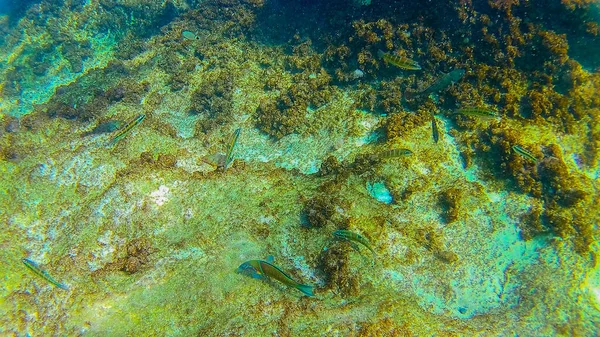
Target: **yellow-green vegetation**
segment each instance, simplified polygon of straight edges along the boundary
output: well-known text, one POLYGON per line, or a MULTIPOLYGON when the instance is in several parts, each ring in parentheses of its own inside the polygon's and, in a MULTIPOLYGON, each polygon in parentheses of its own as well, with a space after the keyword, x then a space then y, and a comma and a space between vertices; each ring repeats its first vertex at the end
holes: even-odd
POLYGON ((132 335, 235 336, 341 336, 512 335, 593 335, 600 320, 600 290, 598 256, 600 125, 600 74, 590 66, 600 62, 577 58, 585 47, 573 38, 599 41, 588 1, 558 1, 548 9, 566 14, 573 31, 562 21, 549 24, 542 1, 458 1, 424 7, 402 3, 341 8, 339 2, 288 1, 282 8, 261 0, 226 0, 145 2, 137 0, 68 1, 54 7, 49 0, 30 6, 14 27, 0 18, 0 57, 7 62, 0 66, 0 221, 5 225, 1 235, 0 334, 120 336, 132 335), (235 274, 236 267, 247 260, 266 260, 268 255, 297 282, 316 286, 311 299, 294 290, 235 274), (366 248, 357 253, 348 242, 332 240, 337 229, 362 234, 378 257, 374 262, 366 248), (58 290, 34 275, 20 261, 27 256, 70 289, 58 290), (418 61, 420 71, 407 71, 386 65, 377 52, 418 61), (457 68, 466 71, 431 93, 425 89, 457 68), (105 147, 137 116, 146 116, 112 147, 105 147), (460 107, 472 107, 471 114, 496 114, 500 117, 485 120, 455 113, 460 107), (368 189, 376 183, 390 196, 388 203, 378 200, 368 189), (220 154, 225 158, 225 171, 206 160, 220 154), (431 117, 438 125, 439 141, 432 140, 431 117))

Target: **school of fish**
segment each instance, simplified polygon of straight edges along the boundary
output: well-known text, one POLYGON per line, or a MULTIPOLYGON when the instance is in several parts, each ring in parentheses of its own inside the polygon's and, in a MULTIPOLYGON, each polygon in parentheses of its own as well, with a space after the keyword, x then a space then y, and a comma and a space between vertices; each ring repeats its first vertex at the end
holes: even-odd
MULTIPOLYGON (((274 259, 271 255, 267 260, 251 260, 243 262, 236 270, 240 274, 268 282, 276 281, 288 287, 295 288, 303 294, 310 297, 315 296, 313 286, 298 282, 279 267, 273 264, 274 259)), ((85 135, 97 135, 115 131, 107 146, 112 148, 146 118, 146 114, 140 114, 121 127, 121 121, 110 121, 99 125, 85 135)), ((465 69, 456 69, 444 74, 424 89, 413 92, 407 92, 406 96, 410 99, 426 98, 430 95, 437 93, 453 85, 462 79, 465 73, 465 69)), ((232 165, 235 158, 235 151, 241 132, 241 128, 237 128, 229 141, 225 153, 219 153, 203 158, 205 162, 222 169, 223 173, 232 165)), ((356 251, 360 251, 359 245, 370 251, 374 259, 377 255, 368 239, 358 233, 343 228, 332 232, 332 239, 339 240, 349 243, 356 251)), ((389 64, 404 70, 418 71, 422 69, 418 62, 405 57, 383 52, 379 50, 378 54, 385 64, 389 64)), ((70 288, 66 284, 56 281, 50 274, 37 263, 28 258, 23 258, 22 262, 30 271, 52 285, 60 289, 67 290, 70 288)), ((495 110, 474 106, 466 106, 455 110, 454 113, 476 118, 491 119, 497 119, 501 117, 495 110)), ((371 160, 380 160, 405 157, 414 154, 411 150, 402 148, 384 150, 370 155, 371 160)), ((536 164, 537 159, 532 153, 520 145, 516 143, 512 148, 515 153, 536 164)), ((435 116, 431 114, 432 137, 436 144, 440 136, 435 116)), ((199 39, 192 31, 182 31, 182 38, 189 40, 199 39)))

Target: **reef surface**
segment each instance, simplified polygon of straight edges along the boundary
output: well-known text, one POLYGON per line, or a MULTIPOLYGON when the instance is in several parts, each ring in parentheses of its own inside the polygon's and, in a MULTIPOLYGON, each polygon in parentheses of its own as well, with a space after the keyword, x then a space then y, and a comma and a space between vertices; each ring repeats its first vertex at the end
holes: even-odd
POLYGON ((599 203, 600 106, 600 8, 593 0, 491 0, 419 1, 183 0, 44 0, 0 5, 0 199, 1 243, 0 336, 594 336, 600 329, 599 203), (315 287, 313 298, 278 282, 263 282, 235 272, 244 261, 268 258, 294 280, 315 287), (375 254, 331 235, 342 228, 366 237, 375 254), (67 289, 56 287, 22 263, 23 258, 36 262, 40 269, 67 289))

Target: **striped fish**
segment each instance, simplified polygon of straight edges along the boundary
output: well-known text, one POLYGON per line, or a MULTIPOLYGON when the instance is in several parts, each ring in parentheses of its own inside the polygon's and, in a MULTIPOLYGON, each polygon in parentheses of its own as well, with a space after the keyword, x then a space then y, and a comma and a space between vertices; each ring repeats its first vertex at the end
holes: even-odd
POLYGON ((292 279, 292 278, 280 269, 272 264, 273 259, 270 256, 269 261, 259 260, 252 260, 244 262, 238 267, 237 272, 258 279, 274 279, 286 285, 297 289, 308 296, 314 296, 312 286, 301 284, 292 279))
POLYGON ((413 154, 412 150, 401 148, 398 149, 395 149, 384 151, 375 155, 376 160, 377 159, 385 159, 402 157, 413 154))
POLYGON ((146 115, 144 114, 140 114, 134 119, 127 123, 124 127, 117 131, 115 135, 111 140, 108 145, 108 147, 112 147, 114 145, 128 133, 133 128, 143 121, 145 119, 146 115))
POLYGON ((348 230, 336 230, 336 231, 332 233, 335 238, 348 241, 352 243, 358 243, 362 245, 371 251, 374 256, 376 256, 375 252, 371 247, 368 240, 364 237, 359 234, 353 232, 348 230))
POLYGON ((382 59, 383 59, 386 64, 391 64, 399 68, 406 70, 421 70, 421 66, 417 62, 406 57, 389 54, 379 50, 377 55, 382 59))
POLYGON ((515 146, 512 146, 513 151, 514 151, 520 155, 531 161, 535 163, 537 162, 537 158, 530 152, 519 145, 514 145, 515 146))
POLYGON ((465 73, 465 69, 455 69, 450 72, 439 77, 434 83, 422 90, 416 92, 407 90, 403 96, 407 99, 411 99, 424 97, 428 97, 430 94, 437 93, 443 90, 457 82, 463 77, 465 73))
POLYGON ((225 172, 229 166, 230 167, 233 162, 234 158, 233 153, 234 153, 234 149, 237 143, 237 141, 241 132, 241 128, 237 128, 239 129, 236 129, 230 141, 225 158, 225 161, 223 169, 225 172))
POLYGON ((62 283, 60 283, 53 278, 35 262, 29 259, 23 257, 22 261, 26 267, 32 271, 34 273, 53 285, 59 288, 64 290, 68 290, 68 286, 62 283))

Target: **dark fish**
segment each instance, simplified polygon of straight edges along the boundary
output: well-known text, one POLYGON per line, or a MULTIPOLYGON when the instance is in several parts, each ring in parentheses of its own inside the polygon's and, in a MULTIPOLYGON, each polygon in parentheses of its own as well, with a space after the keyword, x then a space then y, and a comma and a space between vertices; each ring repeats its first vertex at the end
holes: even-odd
POLYGON ((48 282, 57 287, 64 290, 68 290, 68 287, 64 284, 57 281, 53 278, 35 262, 29 259, 23 257, 22 261, 26 267, 36 274, 48 282))
POLYGON ((225 158, 224 171, 228 170, 227 169, 233 162, 234 157, 233 156, 234 150, 237 143, 237 141, 241 132, 241 128, 237 128, 239 129, 236 129, 230 141, 225 158))
POLYGON ((90 131, 84 134, 84 136, 95 135, 112 132, 118 129, 122 126, 123 122, 121 121, 116 120, 112 120, 100 124, 95 127, 90 131))
POLYGON ((297 282, 280 269, 272 264, 272 256, 269 259, 270 262, 262 260, 251 260, 245 262, 238 267, 237 272, 257 279, 274 279, 288 286, 296 288, 307 296, 314 296, 312 286, 301 284, 297 282))
POLYGON ((431 116, 432 134, 433 139, 435 143, 438 143, 439 139, 439 133, 436 121, 434 116, 431 116))
POLYGON ((465 69, 455 69, 450 72, 441 76, 432 84, 423 90, 415 93, 408 92, 405 94, 408 98, 412 98, 409 96, 422 96, 426 97, 433 93, 436 93, 447 88, 457 82, 463 77, 465 73, 465 69))

